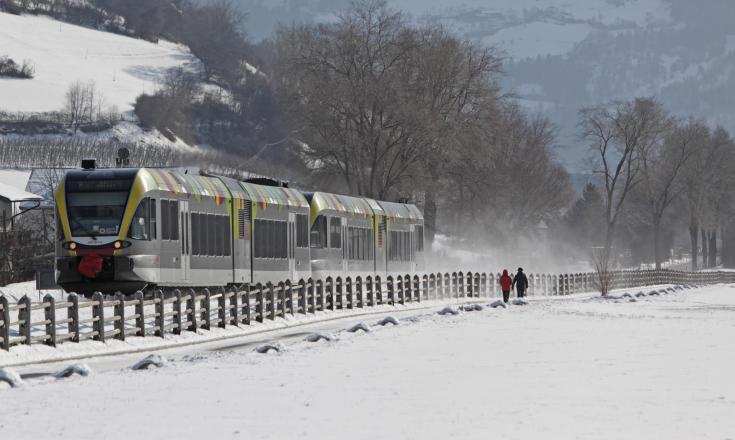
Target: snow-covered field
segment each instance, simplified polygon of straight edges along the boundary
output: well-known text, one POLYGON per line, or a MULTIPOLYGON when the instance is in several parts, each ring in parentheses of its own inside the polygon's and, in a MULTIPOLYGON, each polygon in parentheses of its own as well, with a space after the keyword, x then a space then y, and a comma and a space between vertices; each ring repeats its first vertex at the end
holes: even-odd
POLYGON ((104 96, 103 107, 115 106, 122 112, 131 110, 136 97, 143 93, 153 93, 157 83, 167 69, 179 66, 197 67, 199 61, 192 56, 186 47, 162 41, 158 44, 60 22, 44 16, 18 16, 0 12, 0 56, 6 55, 18 62, 29 60, 35 67, 35 78, 28 80, 0 78, 0 111, 40 112, 62 110, 65 94, 70 84, 76 81, 86 82, 92 79, 104 96))
POLYGON ((23 388, 0 390, 0 438, 98 438, 125 439, 216 438, 329 439, 558 438, 611 439, 632 438, 723 439, 735 437, 735 352, 731 349, 735 334, 735 286, 721 285, 638 299, 634 302, 615 302, 586 297, 531 300, 530 305, 479 311, 448 317, 418 312, 411 318, 403 318, 400 327, 374 327, 371 334, 336 332, 337 341, 310 343, 297 338, 282 341, 286 350, 279 354, 256 354, 251 346, 202 350, 169 356, 170 365, 156 370, 135 372, 120 366, 108 369, 90 362, 92 376, 67 379, 29 379, 23 388))

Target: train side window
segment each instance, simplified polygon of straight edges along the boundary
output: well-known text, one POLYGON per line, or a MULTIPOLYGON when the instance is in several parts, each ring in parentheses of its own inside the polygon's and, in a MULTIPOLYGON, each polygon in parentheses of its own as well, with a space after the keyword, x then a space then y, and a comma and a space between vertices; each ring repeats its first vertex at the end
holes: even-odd
POLYGON ((289 258, 288 251, 288 229, 289 225, 287 221, 278 222, 278 234, 280 238, 279 247, 280 254, 279 254, 278 258, 284 259, 289 258))
POLYGON ((212 219, 214 220, 215 244, 215 256, 222 256, 223 252, 224 242, 223 237, 222 216, 217 215, 212 219))
POLYGON ((157 238, 157 218, 156 199, 150 199, 149 205, 150 209, 149 208, 150 218, 150 231, 151 239, 156 240, 157 238))
POLYGON ((309 247, 309 238, 308 215, 296 215, 296 247, 303 248, 309 247))
POLYGON ((190 214, 191 218, 190 220, 191 226, 191 255, 198 255, 198 214, 193 212, 190 214))
POLYGON ((149 208, 150 202, 148 198, 144 198, 139 204, 133 216, 128 233, 128 238, 136 240, 150 240, 150 226, 149 217, 150 219, 149 208))
POLYGON ((169 203, 169 211, 170 209, 169 218, 171 223, 170 226, 170 238, 173 242, 179 240, 179 202, 176 200, 170 200, 169 203))
POLYGON ((170 228, 169 215, 170 213, 168 205, 169 205, 169 200, 161 200, 161 212, 162 240, 170 240, 170 228))
POLYGON ((262 258, 263 247, 262 240, 263 232, 262 221, 257 219, 254 221, 253 238, 253 253, 255 258, 262 258))
POLYGON ((223 229, 224 249, 224 256, 231 256, 231 241, 230 237, 231 227, 230 216, 223 216, 223 225, 224 231, 223 229))
POLYGON ((206 214, 207 239, 207 256, 216 256, 216 227, 213 214, 206 214))
POLYGON ((339 217, 330 217, 329 221, 330 233, 330 248, 342 248, 341 239, 341 221, 339 217))
POLYGON ((327 248, 327 226, 326 217, 320 214, 315 220, 311 227, 310 238, 310 243, 312 248, 327 248))

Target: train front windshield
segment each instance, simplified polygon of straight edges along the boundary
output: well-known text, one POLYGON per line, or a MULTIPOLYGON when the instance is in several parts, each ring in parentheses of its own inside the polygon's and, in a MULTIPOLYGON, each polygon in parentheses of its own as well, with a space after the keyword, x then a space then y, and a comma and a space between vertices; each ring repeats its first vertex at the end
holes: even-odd
POLYGON ((79 237, 115 236, 119 234, 132 180, 131 178, 112 178, 108 175, 95 175, 103 171, 76 173, 67 177, 66 188, 66 200, 70 227, 72 236, 79 237))
POLYGON ((127 198, 127 192, 111 192, 109 193, 80 193, 67 195, 67 202, 72 236, 117 236, 119 232, 127 198))

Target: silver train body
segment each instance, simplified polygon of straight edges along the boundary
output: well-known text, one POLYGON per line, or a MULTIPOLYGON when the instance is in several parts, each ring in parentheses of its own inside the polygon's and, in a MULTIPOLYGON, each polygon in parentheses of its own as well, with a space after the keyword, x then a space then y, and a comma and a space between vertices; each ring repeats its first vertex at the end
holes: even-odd
POLYGON ((260 185, 222 177, 194 175, 169 169, 76 169, 67 173, 56 190, 57 221, 56 270, 57 282, 66 290, 88 295, 94 292, 130 294, 138 290, 158 288, 212 287, 316 278, 400 274, 412 274, 422 271, 424 264, 423 218, 416 206, 320 192, 306 193, 278 186, 260 185))

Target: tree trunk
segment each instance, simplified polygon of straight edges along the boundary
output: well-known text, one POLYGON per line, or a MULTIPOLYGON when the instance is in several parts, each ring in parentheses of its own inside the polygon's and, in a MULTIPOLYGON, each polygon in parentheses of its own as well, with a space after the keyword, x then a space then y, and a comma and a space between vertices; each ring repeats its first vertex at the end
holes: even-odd
POLYGON ((708 261, 709 265, 708 267, 717 267, 717 229, 715 228, 708 233, 709 237, 709 242, 708 246, 709 254, 708 261))
POLYGON ((660 240, 660 225, 658 222, 654 222, 653 229, 654 243, 654 247, 655 267, 657 270, 661 269, 661 263, 660 240))
POLYGON ((704 228, 701 228, 701 234, 702 242, 701 246, 702 260, 702 268, 706 268, 709 267, 708 264, 708 256, 709 256, 707 248, 708 241, 707 240, 706 232, 704 228))
POLYGON ((699 229, 697 223, 692 223, 694 224, 690 224, 689 229, 691 249, 691 267, 692 271, 696 271, 698 268, 698 232, 699 229))
POLYGON ((433 244, 436 232, 436 216, 437 210, 436 197, 433 189, 428 189, 425 194, 424 215, 424 223, 425 227, 424 230, 425 244, 430 250, 432 245, 433 244))

